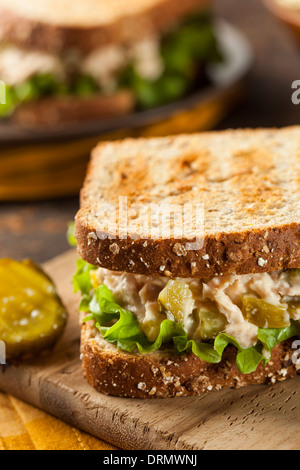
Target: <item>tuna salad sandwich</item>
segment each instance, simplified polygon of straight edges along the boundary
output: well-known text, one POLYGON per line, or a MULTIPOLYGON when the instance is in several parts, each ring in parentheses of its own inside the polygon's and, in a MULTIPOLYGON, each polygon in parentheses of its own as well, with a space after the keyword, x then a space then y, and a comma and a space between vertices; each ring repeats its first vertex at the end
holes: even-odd
POLYGON ((90 384, 103 393, 129 397, 146 398, 197 395, 207 391, 283 381, 296 376, 298 368, 295 349, 300 332, 300 126, 280 129, 234 130, 160 138, 128 140, 101 144, 94 150, 81 196, 81 207, 75 219, 75 236, 80 257, 74 279, 75 292, 81 290, 82 298, 80 308, 82 319, 81 351, 84 373, 90 384))
POLYGON ((0 118, 10 118, 15 122, 28 125, 42 125, 126 114, 134 109, 146 109, 170 103, 207 84, 206 65, 222 60, 212 21, 209 0, 108 0, 29 0, 0 0, 0 80, 6 83, 6 105, 0 106, 0 118))

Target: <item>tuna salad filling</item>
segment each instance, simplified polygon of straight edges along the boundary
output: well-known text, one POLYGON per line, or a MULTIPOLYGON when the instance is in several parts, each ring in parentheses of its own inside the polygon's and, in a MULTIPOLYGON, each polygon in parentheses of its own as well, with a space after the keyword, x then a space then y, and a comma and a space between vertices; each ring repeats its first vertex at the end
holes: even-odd
POLYGON ((109 45, 95 50, 85 56, 75 51, 68 51, 61 57, 46 52, 25 50, 13 45, 7 44, 0 45, 0 79, 6 83, 6 104, 0 107, 0 118, 9 116, 22 104, 53 96, 74 96, 85 97, 97 94, 110 95, 122 89, 130 90, 134 96, 137 108, 145 109, 169 103, 184 96, 197 87, 207 82, 205 65, 220 61, 222 57, 214 31, 211 19, 208 15, 198 14, 186 19, 183 23, 164 35, 145 38, 135 44, 119 45, 109 45))
POLYGON ((295 336, 300 336, 300 268, 273 272, 244 275, 232 274, 203 279, 172 279, 165 277, 153 277, 110 271, 103 268, 97 268, 78 259, 77 271, 74 277, 74 288, 81 291, 82 295, 80 310, 88 313, 84 321, 92 320, 107 341, 128 352, 138 349, 140 353, 147 353, 160 349, 163 345, 174 346, 179 353, 191 351, 203 360, 213 363, 221 362, 224 349, 230 344, 237 348, 237 365, 242 373, 249 373, 254 371, 260 363, 266 364, 271 356, 271 351, 276 344, 295 336))

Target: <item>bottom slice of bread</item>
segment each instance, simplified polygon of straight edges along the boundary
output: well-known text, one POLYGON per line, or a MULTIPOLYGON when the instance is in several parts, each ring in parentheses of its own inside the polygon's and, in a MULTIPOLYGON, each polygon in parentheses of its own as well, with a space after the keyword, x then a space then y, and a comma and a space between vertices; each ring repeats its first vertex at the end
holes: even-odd
POLYGON ((88 382, 96 389, 105 394, 135 398, 158 398, 199 395, 208 391, 229 388, 238 388, 253 384, 262 384, 273 383, 295 377, 297 373, 297 367, 292 361, 292 356, 295 351, 292 347, 293 340, 289 340, 279 344, 272 351, 272 358, 264 368, 261 364, 255 372, 245 375, 238 371, 236 364, 236 349, 232 347, 227 347, 224 353, 222 362, 218 364, 211 364, 203 361, 192 353, 181 354, 169 349, 165 349, 149 354, 131 354, 119 350, 114 346, 105 341, 99 331, 94 326, 92 321, 82 325, 81 344, 81 354, 85 376, 88 382))

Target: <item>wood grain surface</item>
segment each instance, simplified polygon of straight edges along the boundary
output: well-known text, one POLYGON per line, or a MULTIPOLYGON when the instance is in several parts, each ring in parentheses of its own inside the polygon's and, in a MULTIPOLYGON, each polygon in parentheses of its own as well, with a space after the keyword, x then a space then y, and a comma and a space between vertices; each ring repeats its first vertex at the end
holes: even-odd
POLYGON ((253 386, 237 390, 229 390, 209 393, 199 397, 144 401, 105 396, 93 390, 83 378, 79 356, 79 329, 77 308, 78 297, 73 294, 70 280, 72 276, 77 255, 74 251, 70 251, 45 264, 48 273, 54 278, 59 292, 69 312, 68 325, 63 337, 52 352, 29 363, 8 365, 0 371, 0 390, 10 393, 77 427, 124 449, 188 450, 186 449, 284 449, 295 450, 300 448, 299 426, 300 422, 299 395, 300 378, 270 386, 253 386))

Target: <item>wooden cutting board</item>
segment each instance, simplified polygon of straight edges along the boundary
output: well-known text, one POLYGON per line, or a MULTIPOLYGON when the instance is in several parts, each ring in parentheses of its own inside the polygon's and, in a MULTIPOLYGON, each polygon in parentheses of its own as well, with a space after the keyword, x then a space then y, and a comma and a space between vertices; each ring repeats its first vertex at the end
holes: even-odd
POLYGON ((31 362, 18 365, 8 365, 0 370, 0 389, 34 405, 74 426, 125 449, 187 450, 212 449, 279 449, 300 450, 299 428, 300 424, 299 392, 300 378, 270 386, 253 386, 241 389, 207 393, 200 397, 194 397, 144 401, 104 396, 97 392, 88 385, 83 378, 79 356, 79 329, 77 308, 78 297, 73 294, 71 280, 77 256, 73 250, 45 264, 45 268, 55 281, 59 292, 69 312, 69 322, 63 337, 52 352, 31 362))

